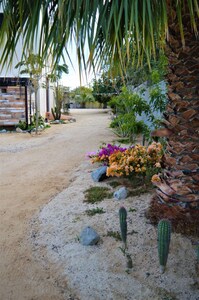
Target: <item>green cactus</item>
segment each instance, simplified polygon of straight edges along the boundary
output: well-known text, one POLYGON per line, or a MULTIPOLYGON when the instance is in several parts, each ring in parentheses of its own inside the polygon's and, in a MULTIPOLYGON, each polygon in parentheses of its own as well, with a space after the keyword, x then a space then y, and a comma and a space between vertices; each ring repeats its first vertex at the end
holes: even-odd
POLYGON ((162 273, 164 273, 167 261, 169 250, 170 241, 171 235, 171 223, 169 220, 163 219, 159 221, 158 226, 158 249, 160 268, 162 273))
POLYGON ((54 110, 52 107, 51 110, 54 120, 60 120, 61 116, 61 110, 59 108, 55 107, 54 110))
POLYGON ((123 207, 122 206, 119 210, 119 211, 120 227, 122 240, 124 244, 125 250, 127 247, 127 223, 126 219, 127 217, 127 212, 125 208, 123 207))

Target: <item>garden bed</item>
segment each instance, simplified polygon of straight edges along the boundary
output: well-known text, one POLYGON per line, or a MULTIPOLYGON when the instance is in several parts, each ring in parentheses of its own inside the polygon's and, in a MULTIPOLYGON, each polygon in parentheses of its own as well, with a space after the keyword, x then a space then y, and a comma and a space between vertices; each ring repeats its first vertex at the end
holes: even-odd
POLYGON ((199 299, 198 267, 195 249, 191 239, 172 233, 169 257, 165 273, 161 274, 159 266, 157 248, 157 228, 152 226, 145 217, 145 212, 148 207, 151 197, 151 193, 142 194, 138 196, 130 196, 124 200, 118 201, 112 198, 107 198, 95 204, 85 203, 85 190, 92 186, 107 187, 113 192, 117 189, 109 184, 112 178, 100 183, 94 183, 91 178, 91 171, 95 168, 85 161, 75 172, 70 186, 49 202, 32 221, 32 231, 30 239, 35 255, 35 259, 47 267, 49 262, 54 264, 59 269, 60 275, 67 282, 67 286, 72 292, 72 299, 90 300, 97 299, 103 300, 140 299, 172 300, 176 299, 185 300, 195 300, 199 299), (125 258, 120 248, 123 244, 112 233, 119 232, 119 222, 118 211, 121 206, 125 206, 127 211, 128 237, 128 251, 131 256, 133 264, 132 270, 127 268, 125 258), (80 233, 85 226, 92 226, 101 237, 100 242, 94 246, 82 246, 79 241, 80 233), (104 213, 91 216, 85 212, 96 208, 103 209, 104 213), (40 254, 45 252, 45 256, 40 254))

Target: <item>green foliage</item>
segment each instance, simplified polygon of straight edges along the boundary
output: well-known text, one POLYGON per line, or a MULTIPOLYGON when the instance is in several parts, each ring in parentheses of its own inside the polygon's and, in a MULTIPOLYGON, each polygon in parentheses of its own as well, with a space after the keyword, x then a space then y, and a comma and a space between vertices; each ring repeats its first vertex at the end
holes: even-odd
POLYGON ((51 81, 52 82, 58 82, 60 80, 63 73, 67 74, 69 73, 68 66, 66 64, 60 65, 58 63, 52 71, 50 75, 48 75, 48 77, 51 81))
POLYGON ((134 208, 129 208, 129 212, 136 212, 138 210, 134 208))
POLYGON ((52 114, 54 118, 54 120, 60 120, 61 116, 61 112, 62 106, 64 99, 64 87, 59 85, 58 84, 54 90, 55 102, 56 103, 55 107, 51 109, 52 114))
POLYGON ((34 54, 33 52, 29 51, 28 57, 27 55, 24 60, 20 61, 15 67, 20 69, 20 74, 28 74, 30 75, 30 79, 33 83, 33 84, 37 89, 38 81, 40 79, 42 72, 42 70, 45 66, 45 64, 42 57, 38 54, 34 54))
POLYGON ((56 107, 52 108, 51 109, 51 110, 54 120, 60 120, 61 116, 61 109, 59 109, 56 107))
POLYGON ((159 261, 162 274, 165 270, 169 252, 170 241, 171 237, 171 223, 169 220, 163 219, 159 221, 158 226, 158 247, 159 261))
POLYGON ((119 113, 123 114, 132 112, 135 114, 141 115, 142 112, 146 112, 147 113, 150 108, 146 101, 139 95, 130 91, 124 86, 122 89, 121 93, 117 96, 112 98, 108 104, 117 112, 115 113, 119 113))
MULTIPOLYGON (((40 115, 38 117, 38 126, 42 126, 41 125, 45 126, 45 122, 44 118, 40 115)), ((36 127, 36 114, 34 114, 33 117, 32 124, 31 125, 35 127, 36 127)))
POLYGON ((166 108, 167 100, 167 98, 165 94, 157 84, 155 87, 151 88, 150 93, 150 102, 149 102, 153 109, 157 111, 164 112, 166 108))
POLYGON ((84 192, 85 196, 85 198, 84 202, 90 203, 93 204, 101 201, 105 199, 106 198, 111 198, 112 194, 111 192, 110 194, 110 189, 106 187, 102 187, 94 186, 96 187, 91 187, 84 192))
POLYGON ((75 102, 79 103, 83 109, 84 107, 85 109, 86 103, 92 102, 96 101, 95 100, 92 94, 92 89, 82 86, 81 86, 77 88, 73 90, 72 90, 71 94, 71 98, 75 100, 75 102))
POLYGON ((122 240, 124 244, 125 250, 127 247, 127 222, 126 220, 127 216, 127 212, 125 208, 123 207, 122 206, 119 210, 119 216, 120 224, 120 228, 122 240))
POLYGON ((153 167, 155 168, 147 168, 146 173, 143 175, 139 174, 135 175, 135 174, 131 177, 130 175, 129 178, 129 185, 130 183, 129 196, 131 197, 143 195, 143 194, 152 192, 154 189, 154 187, 151 181, 152 176, 160 172, 160 169, 153 167))
POLYGON ((60 80, 63 73, 68 74, 68 67, 66 64, 60 65, 57 64, 48 77, 49 78, 51 82, 56 82, 56 86, 53 87, 54 93, 55 103, 55 107, 51 109, 52 114, 54 118, 54 120, 60 120, 61 116, 61 111, 64 100, 64 92, 65 92, 67 88, 60 85, 59 84, 59 80, 60 80))
MULTIPOLYGON (((0 41, 3 46, 1 60, 1 64, 13 57, 19 37, 23 34, 23 53, 30 47, 34 48, 34 43, 36 39, 39 47, 39 52, 46 58, 49 52, 52 54, 52 59, 54 66, 59 60, 71 39, 75 37, 76 49, 80 66, 80 70, 86 68, 87 62, 85 51, 88 42, 90 52, 88 58, 89 64, 97 69, 107 61, 110 63, 117 62, 120 68, 124 69, 129 61, 136 60, 136 64, 139 66, 143 64, 144 60, 150 65, 151 57, 156 57, 157 53, 156 49, 163 49, 165 40, 168 32, 168 22, 171 12, 175 10, 177 17, 174 25, 179 27, 182 44, 184 47, 185 43, 182 20, 182 13, 185 7, 177 0, 171 2, 165 1, 131 1, 122 0, 104 1, 100 0, 90 1, 81 0, 77 1, 66 1, 50 0, 46 2, 42 1, 37 1, 36 5, 32 5, 32 0, 26 0, 26 5, 24 5, 24 0, 2 0, 3 10, 5 15, 1 29, 0 36, 0 41), (39 25, 42 19, 42 26, 39 25)), ((199 10, 197 1, 187 0, 187 15, 190 20, 193 30, 197 34, 197 28, 198 14, 199 10)))
POLYGON ((150 128, 143 120, 138 120, 138 116, 140 116, 144 113, 148 122, 149 120, 155 129, 159 126, 161 120, 155 117, 154 116, 154 111, 162 113, 166 107, 167 99, 165 94, 157 84, 150 91, 150 99, 149 103, 142 97, 138 93, 134 93, 125 87, 122 88, 122 92, 117 96, 112 98, 108 103, 112 108, 116 116, 112 121, 110 125, 111 128, 115 128, 118 135, 124 138, 128 138, 130 142, 135 142, 136 138, 139 134, 143 134, 143 144, 145 140, 150 140, 150 128))
POLYGON ((86 210, 86 214, 89 216, 94 216, 96 214, 102 214, 106 212, 102 209, 104 208, 102 208, 97 207, 92 209, 86 210))
POLYGON ((114 188, 120 186, 118 185, 122 185, 118 182, 116 181, 112 181, 108 183, 110 184, 109 185, 114 188))
POLYGON ((136 136, 142 133, 147 137, 149 136, 149 129, 147 125, 142 121, 137 119, 137 115, 141 115, 143 111, 148 115, 150 112, 150 106, 139 94, 130 92, 126 87, 123 87, 120 95, 112 98, 109 104, 113 109, 116 114, 116 118, 111 122, 110 127, 116 128, 119 135, 123 137, 128 137, 130 142, 135 142, 136 136))
POLYGON ((26 130, 27 129, 27 125, 26 121, 19 120, 19 123, 15 126, 21 129, 22 130, 26 130))
POLYGON ((107 231, 107 236, 112 237, 118 241, 122 241, 122 239, 120 233, 117 231, 107 231))
POLYGON ((158 83, 163 80, 164 80, 165 76, 167 72, 168 60, 164 53, 162 52, 161 51, 158 55, 158 56, 157 60, 153 61, 152 64, 152 70, 149 76, 149 80, 151 81, 151 85, 157 84, 158 83))
POLYGON ((158 70, 157 69, 153 69, 155 70, 152 70, 151 75, 151 79, 152 83, 156 84, 157 83, 160 81, 160 75, 158 70))
POLYGON ((127 269, 132 269, 133 268, 133 264, 131 256, 129 253, 126 253, 126 263, 127 269))
MULTIPOLYGON (((32 123, 31 124, 27 124, 26 121, 22 121, 20 120, 18 124, 15 126, 18 127, 23 130, 31 130, 35 128, 36 126, 36 114, 34 114, 32 121, 32 123)), ((41 125, 46 127, 45 125, 44 118, 41 116, 39 116, 38 119, 38 126, 42 126, 41 125)))
POLYGON ((37 95, 39 87, 39 80, 41 79, 42 75, 42 71, 45 66, 44 60, 43 59, 39 54, 35 54, 31 51, 28 51, 28 55, 26 56, 24 60, 20 61, 15 67, 16 68, 20 68, 20 74, 29 74, 31 83, 34 87, 35 93, 35 105, 36 117, 35 122, 36 132, 37 134, 39 123, 39 116, 38 99, 38 95, 37 95))
POLYGON ((96 79, 93 80, 92 93, 96 101, 97 101, 102 104, 103 104, 104 108, 108 105, 107 104, 114 95, 117 95, 120 90, 122 86, 121 77, 112 77, 107 73, 109 72, 104 72, 98 80, 96 79))
POLYGON ((116 118, 115 123, 117 122, 117 132, 120 136, 129 138, 129 142, 131 143, 135 142, 137 134, 138 135, 144 133, 147 135, 148 135, 148 128, 147 126, 142 120, 138 121, 137 120, 134 114, 135 113, 126 113, 128 114, 120 115, 116 118))

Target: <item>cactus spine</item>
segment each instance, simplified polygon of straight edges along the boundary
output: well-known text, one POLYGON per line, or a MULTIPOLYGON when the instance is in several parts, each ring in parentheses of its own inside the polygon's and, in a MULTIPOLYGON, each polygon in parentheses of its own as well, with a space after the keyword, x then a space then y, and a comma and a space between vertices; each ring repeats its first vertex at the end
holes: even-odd
POLYGON ((160 268, 162 273, 164 273, 167 261, 169 250, 170 241, 171 235, 171 223, 169 220, 163 219, 159 221, 158 226, 158 249, 160 268))
POLYGON ((127 247, 127 222, 126 220, 127 216, 127 212, 125 208, 123 207, 122 206, 119 210, 120 227, 121 233, 121 237, 124 244, 125 250, 127 247))

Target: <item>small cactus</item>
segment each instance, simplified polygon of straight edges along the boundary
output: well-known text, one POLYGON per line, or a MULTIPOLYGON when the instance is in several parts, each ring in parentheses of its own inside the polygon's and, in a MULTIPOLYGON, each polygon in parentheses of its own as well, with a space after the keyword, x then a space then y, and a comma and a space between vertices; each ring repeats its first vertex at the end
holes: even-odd
POLYGON ((122 206, 119 210, 120 227, 121 233, 121 237, 124 244, 125 250, 127 247, 127 222, 126 220, 127 216, 127 212, 125 208, 123 207, 122 206))
POLYGON ((128 269, 132 269, 133 267, 132 259, 130 255, 130 254, 127 253, 126 256, 127 262, 126 260, 126 265, 128 269))
POLYGON ((170 241, 171 235, 171 223, 169 220, 163 219, 159 221, 158 226, 158 249, 160 268, 162 273, 164 273, 167 261, 169 250, 170 241))

